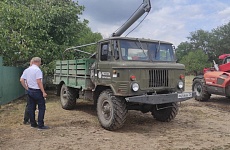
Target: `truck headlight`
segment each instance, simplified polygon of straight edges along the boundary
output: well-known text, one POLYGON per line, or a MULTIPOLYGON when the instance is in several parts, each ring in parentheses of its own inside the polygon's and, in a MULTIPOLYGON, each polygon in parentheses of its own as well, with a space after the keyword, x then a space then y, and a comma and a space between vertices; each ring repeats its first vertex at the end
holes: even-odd
POLYGON ((131 87, 134 92, 138 91, 139 89, 139 84, 137 83, 132 83, 131 87))
POLYGON ((182 89, 184 87, 184 83, 181 81, 179 81, 178 84, 178 88, 182 89))

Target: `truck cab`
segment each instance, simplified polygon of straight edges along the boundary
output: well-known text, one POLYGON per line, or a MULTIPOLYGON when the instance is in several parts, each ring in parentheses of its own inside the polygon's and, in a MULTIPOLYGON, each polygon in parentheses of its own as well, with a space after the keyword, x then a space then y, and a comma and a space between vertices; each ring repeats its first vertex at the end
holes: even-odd
POLYGON ((181 64, 176 63, 176 61, 173 48, 171 43, 167 42, 134 38, 120 37, 115 37, 107 39, 98 42, 98 52, 94 63, 91 68, 91 76, 92 80, 95 84, 95 88, 98 88, 98 86, 107 86, 111 88, 115 96, 131 96, 147 94, 158 93, 164 93, 177 92, 181 93, 184 89, 184 72, 185 66, 181 64))
POLYGON ((230 72, 230 54, 222 54, 224 55, 220 55, 219 58, 221 61, 222 59, 222 63, 223 64, 219 65, 219 70, 221 71, 230 72))

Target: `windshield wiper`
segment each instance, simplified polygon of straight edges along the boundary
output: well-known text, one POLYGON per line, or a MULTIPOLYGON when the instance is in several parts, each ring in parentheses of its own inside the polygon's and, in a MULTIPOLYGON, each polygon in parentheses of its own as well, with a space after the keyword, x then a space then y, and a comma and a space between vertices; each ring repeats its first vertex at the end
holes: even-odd
MULTIPOLYGON (((140 40, 138 39, 139 44, 140 42, 140 48, 141 48, 143 53, 144 53, 145 56, 148 56, 145 52, 143 48, 143 46, 140 40)), ((137 44, 136 43, 136 45, 137 45, 137 44)))
POLYGON ((159 51, 160 51, 160 48, 161 44, 159 40, 158 42, 158 46, 155 53, 155 60, 156 58, 156 57, 159 51))

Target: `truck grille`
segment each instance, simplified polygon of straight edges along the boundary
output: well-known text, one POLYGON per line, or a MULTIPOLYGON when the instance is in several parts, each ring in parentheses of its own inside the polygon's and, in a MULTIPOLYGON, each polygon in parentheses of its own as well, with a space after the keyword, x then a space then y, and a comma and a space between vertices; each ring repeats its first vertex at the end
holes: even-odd
POLYGON ((168 82, 169 84, 168 77, 168 70, 149 70, 149 87, 168 87, 168 82))

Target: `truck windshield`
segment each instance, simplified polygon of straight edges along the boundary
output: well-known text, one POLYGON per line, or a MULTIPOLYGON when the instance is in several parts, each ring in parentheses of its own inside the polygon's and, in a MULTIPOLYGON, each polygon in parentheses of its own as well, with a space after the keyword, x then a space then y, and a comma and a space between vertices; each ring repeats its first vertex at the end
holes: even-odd
POLYGON ((145 61, 151 61, 149 60, 156 61, 174 61, 174 54, 173 49, 171 44, 161 43, 154 42, 138 41, 120 40, 121 53, 122 57, 123 60, 145 61))

